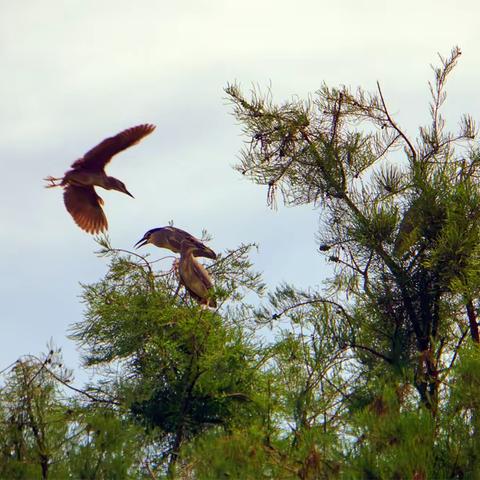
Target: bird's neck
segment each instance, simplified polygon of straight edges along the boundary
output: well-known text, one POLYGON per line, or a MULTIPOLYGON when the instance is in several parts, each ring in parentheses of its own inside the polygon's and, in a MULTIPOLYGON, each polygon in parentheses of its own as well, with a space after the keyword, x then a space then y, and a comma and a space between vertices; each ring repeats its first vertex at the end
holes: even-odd
POLYGON ((193 252, 195 248, 196 247, 190 246, 186 247, 181 248, 181 256, 184 258, 189 260, 194 258, 193 256, 193 252))
POLYGON ((113 177, 112 177, 105 175, 104 174, 103 180, 102 178, 103 183, 102 187, 108 190, 113 189, 115 188, 117 184, 117 180, 113 177))
POLYGON ((114 177, 110 177, 104 174, 100 173, 98 174, 94 174, 95 184, 107 190, 112 190, 113 188, 114 190, 117 185, 117 181, 114 177))

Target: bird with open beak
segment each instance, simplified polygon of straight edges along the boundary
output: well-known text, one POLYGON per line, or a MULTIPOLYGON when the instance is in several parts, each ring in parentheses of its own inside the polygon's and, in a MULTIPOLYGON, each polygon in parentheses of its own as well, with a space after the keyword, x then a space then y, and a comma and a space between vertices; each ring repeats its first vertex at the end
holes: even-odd
POLYGON ((143 238, 134 245, 136 249, 148 244, 152 244, 160 248, 165 248, 177 253, 181 253, 181 246, 184 241, 187 241, 193 245, 192 253, 194 257, 204 257, 212 259, 216 259, 217 257, 216 253, 211 249, 205 245, 198 239, 189 233, 181 229, 170 226, 164 226, 166 227, 155 228, 148 231, 144 234, 143 238))
POLYGON ((49 184, 46 188, 60 186, 64 188, 64 199, 65 207, 79 227, 89 233, 94 234, 102 232, 108 229, 108 221, 102 208, 103 200, 97 194, 94 188, 96 186, 109 190, 116 190, 133 197, 123 182, 113 177, 106 175, 105 168, 113 156, 137 143, 144 137, 148 135, 156 128, 152 124, 143 124, 125 130, 114 136, 105 139, 100 143, 71 165, 71 169, 61 178, 50 177, 44 178, 49 184))

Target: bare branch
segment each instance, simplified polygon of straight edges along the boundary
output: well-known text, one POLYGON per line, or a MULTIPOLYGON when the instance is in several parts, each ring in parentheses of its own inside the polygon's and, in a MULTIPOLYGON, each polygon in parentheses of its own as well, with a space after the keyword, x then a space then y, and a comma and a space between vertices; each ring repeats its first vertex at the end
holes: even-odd
POLYGON ((383 107, 384 112, 392 128, 396 130, 398 134, 402 137, 407 144, 410 150, 412 159, 415 161, 417 156, 416 151, 412 144, 408 138, 403 132, 396 124, 391 117, 386 106, 386 105, 379 82, 377 80, 377 85, 379 93, 383 107))

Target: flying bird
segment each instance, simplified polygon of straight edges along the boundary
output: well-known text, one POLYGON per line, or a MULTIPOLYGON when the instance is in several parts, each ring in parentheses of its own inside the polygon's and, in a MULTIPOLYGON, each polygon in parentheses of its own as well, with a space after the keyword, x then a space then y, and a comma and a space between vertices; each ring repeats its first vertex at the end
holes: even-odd
POLYGON ((217 304, 215 299, 212 294, 213 283, 210 276, 204 267, 194 258, 194 251, 199 247, 188 240, 184 240, 181 245, 181 254, 178 266, 178 270, 181 282, 192 297, 202 304, 211 307, 216 308, 217 304))
POLYGON ((113 156, 137 143, 155 129, 155 125, 143 124, 125 130, 114 136, 105 139, 72 164, 70 169, 62 178, 48 177, 44 179, 49 183, 46 188, 60 186, 64 188, 64 199, 65 207, 79 227, 89 233, 94 234, 102 232, 108 229, 108 222, 102 207, 104 202, 93 187, 98 186, 108 190, 116 190, 133 197, 123 182, 106 174, 104 169, 113 156))
POLYGON ((204 257, 212 259, 217 259, 216 253, 205 245, 198 239, 189 233, 181 229, 170 226, 155 228, 148 231, 144 234, 143 238, 134 245, 135 248, 139 248, 150 243, 160 248, 165 248, 180 254, 182 242, 187 241, 191 243, 194 247, 192 253, 194 257, 204 257))

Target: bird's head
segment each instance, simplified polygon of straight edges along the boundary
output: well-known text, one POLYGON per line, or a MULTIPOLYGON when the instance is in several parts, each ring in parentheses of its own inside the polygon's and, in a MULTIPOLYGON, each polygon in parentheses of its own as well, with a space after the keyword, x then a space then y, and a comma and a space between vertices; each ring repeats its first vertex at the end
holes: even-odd
POLYGON ((150 243, 152 243, 154 233, 158 230, 157 229, 154 229, 147 231, 141 239, 134 245, 134 248, 139 248, 146 245, 150 243))
POLYGON ((202 255, 198 255, 197 253, 197 256, 201 256, 215 260, 217 259, 217 255, 213 250, 208 247, 204 246, 201 250, 202 255))
POLYGON ((126 194, 134 198, 134 197, 127 189, 124 183, 121 181, 113 177, 108 177, 108 179, 107 184, 108 184, 107 188, 110 189, 116 190, 126 194))

